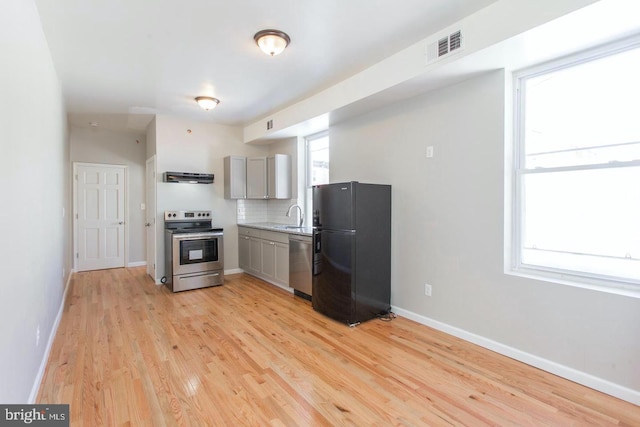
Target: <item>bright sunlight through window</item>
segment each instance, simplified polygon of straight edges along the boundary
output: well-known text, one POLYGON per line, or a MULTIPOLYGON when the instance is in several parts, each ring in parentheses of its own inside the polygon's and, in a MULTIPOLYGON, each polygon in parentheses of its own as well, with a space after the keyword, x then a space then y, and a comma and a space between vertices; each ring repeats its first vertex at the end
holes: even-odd
POLYGON ((640 46, 636 45, 605 53, 601 51, 569 60, 516 75, 518 94, 516 119, 517 139, 515 166, 515 201, 514 266, 516 270, 526 269, 559 273, 576 279, 585 278, 640 285, 640 46))
POLYGON ((311 186, 316 185, 329 184, 329 139, 328 132, 323 132, 318 134, 312 135, 306 138, 306 199, 305 201, 307 218, 312 218, 312 191, 311 186))

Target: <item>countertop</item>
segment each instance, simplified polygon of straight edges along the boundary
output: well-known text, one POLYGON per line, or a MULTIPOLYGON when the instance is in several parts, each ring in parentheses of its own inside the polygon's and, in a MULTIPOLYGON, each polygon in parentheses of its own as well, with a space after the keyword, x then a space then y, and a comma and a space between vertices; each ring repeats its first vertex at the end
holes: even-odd
POLYGON ((271 231, 281 232, 289 234, 309 236, 313 236, 313 228, 310 226, 303 226, 302 228, 298 228, 295 225, 287 224, 283 224, 267 222, 260 223, 248 223, 236 224, 240 227, 246 227, 259 229, 271 231), (287 228, 289 227, 296 227, 296 228, 287 228))

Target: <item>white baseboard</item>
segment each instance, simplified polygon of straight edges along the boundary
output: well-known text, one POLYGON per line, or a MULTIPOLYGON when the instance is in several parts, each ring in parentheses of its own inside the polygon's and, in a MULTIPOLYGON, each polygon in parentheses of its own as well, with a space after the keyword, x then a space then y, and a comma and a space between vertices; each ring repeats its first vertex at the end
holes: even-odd
POLYGON ((631 389, 575 369, 514 348, 470 332, 398 307, 391 307, 394 313, 435 329, 470 342, 503 355, 591 388, 626 401, 636 405, 640 405, 640 391, 631 389))
POLYGON ((72 276, 76 272, 72 269, 69 274, 66 281, 65 288, 59 309, 55 320, 48 338, 47 345, 44 352, 40 367, 36 376, 29 399, 29 404, 35 404, 35 403, 46 368, 51 349, 59 326, 64 309, 72 276))
POLYGON ((146 261, 140 261, 136 262, 129 262, 127 265, 127 267, 138 267, 145 266, 147 265, 146 261))

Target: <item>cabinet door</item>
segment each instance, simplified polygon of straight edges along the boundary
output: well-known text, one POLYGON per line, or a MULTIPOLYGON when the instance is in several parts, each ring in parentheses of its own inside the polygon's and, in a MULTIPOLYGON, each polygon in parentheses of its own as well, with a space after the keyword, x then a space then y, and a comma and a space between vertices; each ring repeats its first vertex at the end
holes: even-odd
POLYGON ((271 241, 262 240, 262 274, 266 277, 272 280, 275 278, 275 268, 276 263, 275 256, 275 243, 271 241))
POLYGON ((268 198, 285 199, 291 199, 292 190, 291 192, 291 156, 283 154, 275 154, 274 156, 267 159, 268 187, 267 185, 268 198))
POLYGON ((262 240, 255 238, 249 238, 250 246, 250 254, 249 269, 251 272, 259 274, 262 270, 262 240))
POLYGON ((239 249, 239 267, 247 272, 250 268, 250 257, 251 253, 250 238, 246 236, 239 235, 238 245, 239 249))
POLYGON ((246 180, 247 176, 246 165, 246 158, 241 156, 229 156, 224 158, 224 197, 227 199, 242 199, 246 198, 246 180))
POLYGON ((280 283, 285 285, 289 285, 289 246, 290 245, 276 242, 275 245, 275 280, 280 283))
POLYGON ((250 199, 263 199, 267 198, 267 157, 251 157, 247 158, 246 171, 246 196, 250 199))

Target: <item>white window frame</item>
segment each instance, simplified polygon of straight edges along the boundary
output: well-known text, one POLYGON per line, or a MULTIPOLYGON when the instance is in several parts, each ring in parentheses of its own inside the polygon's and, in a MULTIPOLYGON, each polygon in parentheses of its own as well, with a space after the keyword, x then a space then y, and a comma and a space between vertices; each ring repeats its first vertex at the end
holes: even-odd
POLYGON ((310 189, 312 186, 311 180, 310 159, 310 142, 322 138, 329 137, 329 129, 309 135, 304 138, 305 159, 304 174, 304 183, 305 181, 304 193, 305 215, 309 220, 308 225, 311 225, 312 211, 312 195, 310 189))
MULTIPOLYGON (((640 283, 596 274, 535 265, 528 265, 521 262, 523 207, 522 193, 524 185, 522 177, 528 174, 555 171, 565 171, 619 167, 631 167, 640 166, 640 161, 620 162, 614 165, 567 166, 540 170, 524 169, 524 146, 525 142, 523 121, 525 98, 522 88, 524 80, 586 63, 594 60, 640 47, 640 37, 634 37, 605 45, 539 65, 514 72, 512 76, 513 92, 513 141, 506 140, 509 145, 505 150, 507 173, 511 174, 511 180, 505 180, 505 212, 507 219, 505 226, 505 273, 528 278, 640 298, 640 283)), ((510 126, 507 122, 507 131, 510 126)))

